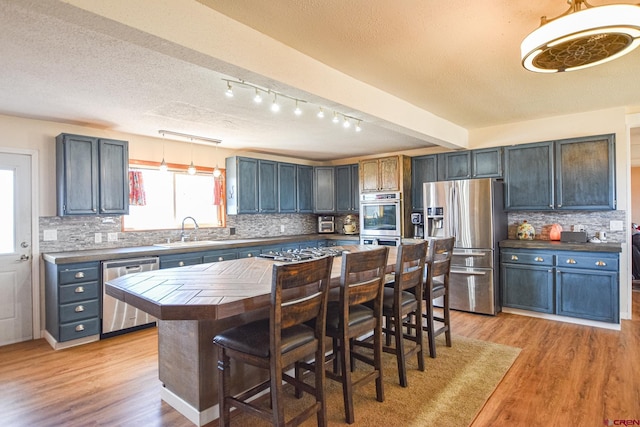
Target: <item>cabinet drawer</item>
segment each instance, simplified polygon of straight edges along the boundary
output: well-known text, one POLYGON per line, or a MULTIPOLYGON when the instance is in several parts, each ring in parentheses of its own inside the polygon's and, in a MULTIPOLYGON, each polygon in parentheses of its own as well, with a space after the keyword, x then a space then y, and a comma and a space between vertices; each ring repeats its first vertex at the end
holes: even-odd
POLYGON ((59 310, 60 320, 61 323, 66 323, 99 316, 99 304, 97 299, 94 300, 82 301, 70 304, 65 304, 61 305, 59 310))
POLYGON ((203 256, 203 262, 206 263, 219 262, 229 260, 233 260, 238 258, 238 256, 237 252, 230 252, 226 253, 223 253, 207 255, 203 256))
POLYGON ((60 342, 67 341, 87 336, 100 334, 100 325, 99 318, 96 317, 66 324, 60 326, 60 342))
POLYGON ((508 251, 501 251, 501 263, 521 264, 525 264, 547 266, 553 266, 553 254, 548 252, 530 252, 508 251))
POLYGON ((238 258, 249 258, 258 256, 261 252, 259 248, 251 248, 247 249, 238 251, 238 258))
POLYGON ((59 284, 63 285, 65 284, 85 282, 96 280, 98 279, 99 270, 97 265, 95 266, 89 266, 81 268, 65 268, 59 271, 59 284))
POLYGON ((591 269, 609 271, 618 271, 618 257, 591 255, 560 254, 558 254, 557 267, 568 268, 591 269))
POLYGON ((168 259, 161 257, 160 260, 160 269, 173 268, 201 264, 203 259, 202 256, 195 256, 191 257, 187 257, 168 259))
POLYGON ((98 299, 98 281, 93 282, 87 282, 60 286, 59 291, 59 303, 61 304, 81 301, 85 300, 98 299))

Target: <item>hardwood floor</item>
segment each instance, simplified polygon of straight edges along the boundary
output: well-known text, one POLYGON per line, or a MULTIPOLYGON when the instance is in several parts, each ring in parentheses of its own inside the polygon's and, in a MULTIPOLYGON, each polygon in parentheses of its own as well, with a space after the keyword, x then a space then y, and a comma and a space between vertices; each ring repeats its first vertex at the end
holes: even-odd
MULTIPOLYGON (((453 333, 522 348, 521 354, 473 423, 473 427, 496 426, 602 426, 605 419, 640 420, 640 292, 634 292, 634 320, 622 322, 622 331, 613 331, 502 313, 495 317, 453 312, 453 333)), ((54 351, 43 339, 0 347, 0 421, 3 426, 194 426, 188 420, 161 400, 157 369, 157 336, 154 328, 70 349, 54 351)))

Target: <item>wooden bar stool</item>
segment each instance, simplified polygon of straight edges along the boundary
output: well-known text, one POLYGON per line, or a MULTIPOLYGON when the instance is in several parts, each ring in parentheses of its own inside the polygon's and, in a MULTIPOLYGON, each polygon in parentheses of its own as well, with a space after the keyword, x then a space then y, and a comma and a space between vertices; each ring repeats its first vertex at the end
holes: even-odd
POLYGON ((416 244, 402 245, 398 248, 398 252, 393 282, 387 281, 384 289, 383 310, 385 325, 383 329, 387 344, 383 347, 383 351, 396 355, 398 372, 401 387, 407 387, 406 358, 416 353, 419 371, 424 371, 424 353, 422 328, 423 284, 425 264, 428 242, 424 241, 416 244), (391 336, 395 338, 395 346, 389 346, 391 336), (411 341, 412 345, 408 347, 405 344, 405 340, 411 341))
POLYGON ((436 357, 435 337, 445 332, 446 345, 451 348, 450 308, 449 310, 450 300, 449 279, 453 249, 455 241, 454 237, 447 238, 431 239, 430 244, 429 253, 426 263, 426 275, 424 295, 425 301, 425 310, 423 328, 428 333, 429 351, 432 358, 436 357), (443 296, 442 316, 436 316, 434 313, 434 307, 433 300, 443 296), (443 324, 437 330, 435 327, 435 320, 443 324))
POLYGON ((324 360, 325 350, 326 310, 333 257, 325 257, 315 260, 273 266, 271 300, 268 318, 229 329, 215 336, 213 340, 217 348, 219 377, 218 381, 220 416, 218 425, 228 427, 230 420, 230 408, 234 407, 271 422, 274 426, 297 425, 316 413, 318 426, 327 426, 324 391, 325 379, 324 369, 315 373, 315 386, 310 386, 282 372, 297 361, 310 357, 320 360, 324 360), (269 379, 236 396, 231 395, 230 358, 270 371, 269 379), (314 403, 285 423, 283 401, 283 380, 294 385, 297 391, 301 390, 315 396, 314 403), (271 408, 263 408, 247 400, 270 387, 271 408), (313 319, 316 327, 304 324, 313 319))
MULTIPOLYGON (((342 384, 345 413, 345 418, 348 424, 354 423, 353 391, 355 387, 376 380, 376 399, 380 402, 384 401, 384 393, 382 371, 382 300, 386 265, 388 254, 388 247, 382 246, 375 249, 351 253, 343 253, 342 258, 342 266, 338 301, 330 301, 327 310, 326 335, 332 338, 333 352, 329 360, 334 360, 333 370, 326 370, 327 377, 342 384), (352 380, 352 373, 356 359, 374 368, 356 381, 352 380), (372 357, 355 350, 361 346, 373 348, 372 357), (373 345, 361 343, 373 334, 373 345), (367 306, 368 301, 372 303, 371 307, 367 306)), ((306 369, 317 369, 318 363, 313 366, 304 365, 306 369)))

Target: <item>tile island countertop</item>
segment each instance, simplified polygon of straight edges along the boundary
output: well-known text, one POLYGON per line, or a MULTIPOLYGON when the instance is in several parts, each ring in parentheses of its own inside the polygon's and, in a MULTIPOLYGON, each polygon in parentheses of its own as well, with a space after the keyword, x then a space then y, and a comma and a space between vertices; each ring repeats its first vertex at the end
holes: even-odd
POLYGON ((500 248, 525 249, 559 250, 590 252, 601 252, 620 253, 622 250, 622 246, 620 242, 582 243, 567 243, 558 241, 542 240, 527 240, 510 239, 500 241, 499 244, 500 248))

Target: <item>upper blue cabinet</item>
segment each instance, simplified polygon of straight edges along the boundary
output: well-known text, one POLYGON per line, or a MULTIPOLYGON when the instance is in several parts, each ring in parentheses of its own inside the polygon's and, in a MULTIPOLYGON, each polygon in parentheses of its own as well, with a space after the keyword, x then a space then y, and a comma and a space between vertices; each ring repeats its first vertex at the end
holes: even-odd
POLYGON ((56 139, 57 203, 57 212, 59 216, 68 215, 124 215, 129 213, 128 147, 128 141, 123 141, 68 134, 60 134, 56 139))
POLYGON ((615 183, 615 140, 613 134, 602 135, 505 147, 505 207, 509 210, 611 210, 616 208, 615 183))

